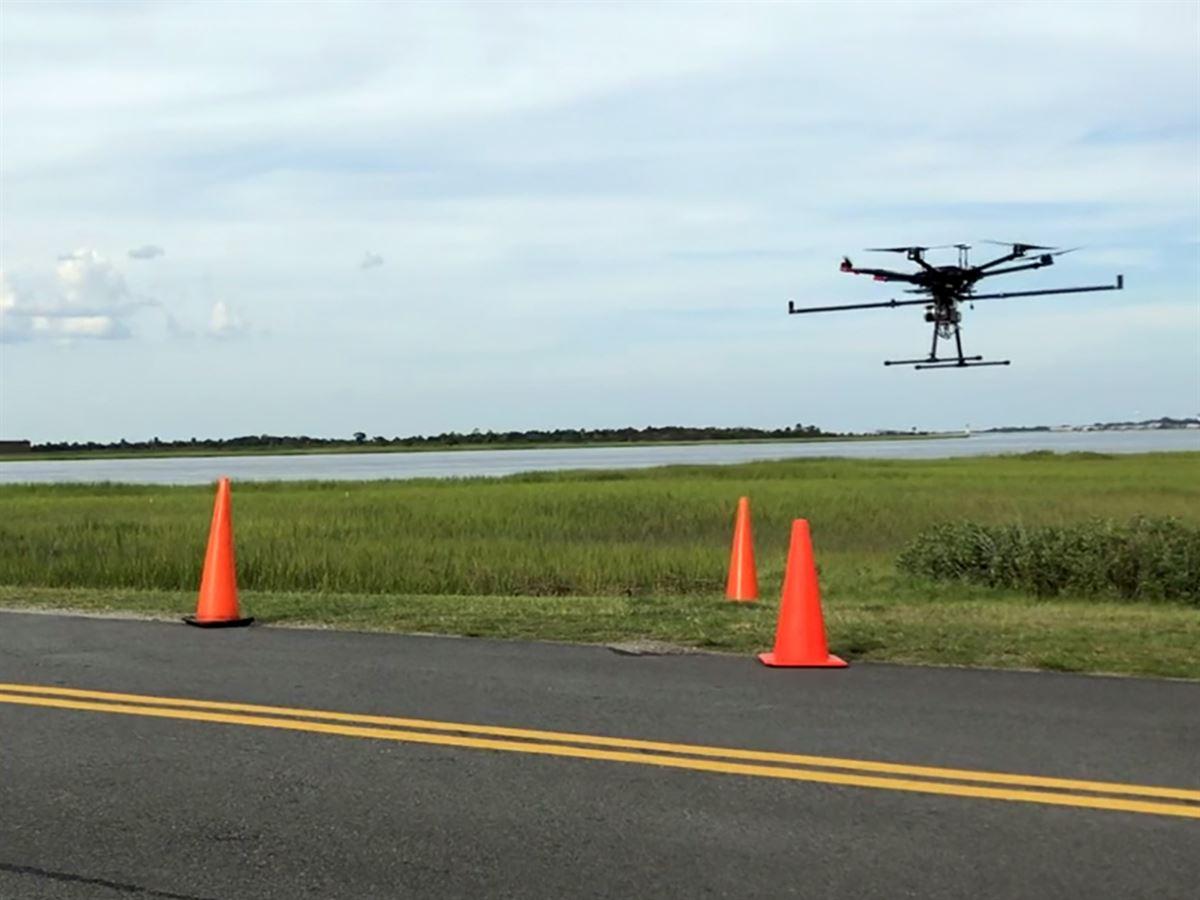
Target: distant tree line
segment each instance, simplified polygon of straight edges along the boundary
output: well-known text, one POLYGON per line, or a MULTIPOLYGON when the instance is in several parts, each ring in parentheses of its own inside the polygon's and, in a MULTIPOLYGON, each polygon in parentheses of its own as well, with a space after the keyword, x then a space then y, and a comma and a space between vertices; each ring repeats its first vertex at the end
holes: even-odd
POLYGON ((495 432, 476 429, 468 433, 450 432, 430 436, 418 435, 403 437, 368 436, 366 432, 356 432, 349 438, 324 438, 305 436, 250 435, 224 439, 159 440, 158 436, 144 442, 123 440, 113 443, 83 442, 64 442, 33 445, 32 450, 49 452, 106 450, 141 451, 185 450, 295 450, 364 447, 408 447, 412 448, 465 446, 548 445, 570 444, 770 440, 846 436, 814 426, 798 423, 781 428, 660 426, 641 428, 562 429, 495 432))

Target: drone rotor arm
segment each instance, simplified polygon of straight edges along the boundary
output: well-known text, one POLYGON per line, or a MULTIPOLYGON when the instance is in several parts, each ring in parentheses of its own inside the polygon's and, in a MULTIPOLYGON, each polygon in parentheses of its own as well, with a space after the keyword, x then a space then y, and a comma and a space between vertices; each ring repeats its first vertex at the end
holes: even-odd
POLYGON ((788 308, 788 314, 798 314, 876 308, 884 308, 914 305, 928 305, 929 300, 893 300, 883 302, 814 307, 807 307, 799 308, 795 306, 793 301, 789 301, 788 308))
POLYGON ((1036 269, 1053 264, 1053 259, 1042 256, 1037 261, 1011 267, 980 272, 976 277, 983 278, 1016 272, 1036 269))
POLYGON ((975 265, 973 268, 982 272, 987 270, 995 266, 1010 262, 1021 257, 1023 254, 1009 253, 986 262, 975 265))
POLYGON ((1118 290, 1124 290, 1124 280, 1123 275, 1117 275, 1115 284, 1109 285, 1086 286, 1041 290, 1013 292, 1005 292, 990 294, 969 295, 963 298, 964 302, 973 302, 977 300, 1014 298, 1079 293, 1118 290))

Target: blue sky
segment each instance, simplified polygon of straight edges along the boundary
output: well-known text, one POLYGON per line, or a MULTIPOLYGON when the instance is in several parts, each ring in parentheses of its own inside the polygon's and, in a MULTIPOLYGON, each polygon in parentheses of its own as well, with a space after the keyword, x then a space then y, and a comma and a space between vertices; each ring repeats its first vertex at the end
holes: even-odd
POLYGON ((0 436, 52 440, 183 438, 271 432, 328 436, 666 424, 774 426, 801 422, 839 429, 972 427, 1196 414, 1200 407, 1200 27, 1196 3, 488 3, 8 3, 0 11, 0 436), (1085 246, 1050 269, 1009 280, 1012 289, 1103 283, 1124 272, 1126 292, 985 303, 965 314, 967 350, 1013 361, 1012 367, 947 373, 884 369, 882 359, 919 355, 929 339, 918 309, 788 318, 786 304, 888 300, 891 289, 837 272, 842 253, 869 264, 865 246, 988 239, 1085 246))

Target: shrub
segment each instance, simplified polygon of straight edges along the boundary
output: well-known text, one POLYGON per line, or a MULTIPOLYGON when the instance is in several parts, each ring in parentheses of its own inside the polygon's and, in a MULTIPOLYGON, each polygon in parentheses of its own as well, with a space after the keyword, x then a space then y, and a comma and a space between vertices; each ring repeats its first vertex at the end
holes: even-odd
POLYGON ((1028 528, 1021 525, 985 525, 968 521, 942 523, 919 534, 901 553, 897 561, 900 570, 941 580, 961 579, 990 586, 1025 590, 1044 597, 1062 593, 1136 600, 1174 600, 1200 606, 1200 529, 1176 519, 1138 517, 1126 523, 1101 518, 1069 525, 1028 528))

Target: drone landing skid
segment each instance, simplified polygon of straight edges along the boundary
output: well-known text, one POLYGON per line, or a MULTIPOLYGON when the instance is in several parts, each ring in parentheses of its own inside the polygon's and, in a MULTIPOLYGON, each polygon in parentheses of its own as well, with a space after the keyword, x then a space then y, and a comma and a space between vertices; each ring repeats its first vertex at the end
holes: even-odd
POLYGON ((982 356, 967 356, 958 358, 943 358, 929 357, 920 359, 902 360, 891 360, 883 362, 885 366, 902 365, 913 365, 916 370, 939 368, 958 368, 984 366, 1005 366, 1010 365, 1010 361, 983 360, 982 356))
POLYGON ((994 361, 982 361, 976 356, 973 361, 944 361, 928 362, 914 366, 915 370, 945 368, 955 368, 988 366, 1006 366, 1010 365, 1010 360, 994 361))

